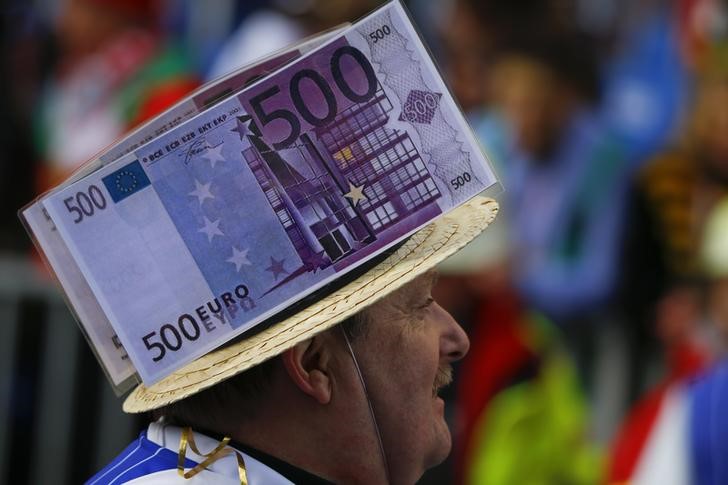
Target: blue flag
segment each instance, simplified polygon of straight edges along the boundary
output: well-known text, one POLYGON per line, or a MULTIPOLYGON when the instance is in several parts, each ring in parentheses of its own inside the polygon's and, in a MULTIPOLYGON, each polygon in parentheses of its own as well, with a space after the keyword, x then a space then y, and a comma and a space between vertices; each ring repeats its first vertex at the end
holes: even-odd
POLYGON ((117 203, 136 192, 150 185, 150 181, 143 169, 139 161, 135 161, 106 176, 102 179, 114 202, 117 203))

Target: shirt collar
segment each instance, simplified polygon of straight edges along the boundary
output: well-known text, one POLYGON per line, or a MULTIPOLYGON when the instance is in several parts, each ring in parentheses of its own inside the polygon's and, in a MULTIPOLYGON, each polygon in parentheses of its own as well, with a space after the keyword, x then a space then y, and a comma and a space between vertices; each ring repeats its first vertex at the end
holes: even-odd
POLYGON ((333 483, 287 462, 256 449, 231 439, 230 445, 236 449, 252 457, 280 474, 297 485, 333 485, 333 483))
MULTIPOLYGON (((294 483, 276 470, 261 462, 241 450, 231 447, 241 454, 245 465, 249 483, 253 485, 261 484, 270 485, 294 485, 294 483)), ((146 439, 159 446, 177 453, 179 452, 182 433, 182 428, 159 421, 150 424, 146 433, 146 439)), ((238 468, 236 456, 230 454, 210 464, 203 473, 234 479, 238 484, 238 468)), ((219 444, 219 440, 195 430, 194 438, 197 445, 202 452, 212 450, 219 444)), ((198 455, 188 447, 185 457, 196 463, 204 461, 205 457, 198 455)))
MULTIPOLYGON (((249 475, 257 475, 260 467, 266 468, 280 476, 281 480, 298 485, 333 485, 333 483, 266 453, 236 441, 231 440, 228 445, 242 453, 249 475)), ((160 422, 150 423, 147 433, 148 439, 173 451, 178 452, 182 429, 178 427, 160 422)), ((201 450, 213 449, 224 436, 212 432, 196 430, 194 432, 196 442, 201 450)), ((211 468, 231 469, 236 470, 234 457, 228 456, 221 461, 231 463, 212 463, 211 468)), ((198 456, 188 448, 187 457, 197 462, 203 461, 204 457, 198 456)), ((284 483, 277 481, 266 481, 263 483, 284 483)), ((257 482, 251 481, 252 485, 257 482)))

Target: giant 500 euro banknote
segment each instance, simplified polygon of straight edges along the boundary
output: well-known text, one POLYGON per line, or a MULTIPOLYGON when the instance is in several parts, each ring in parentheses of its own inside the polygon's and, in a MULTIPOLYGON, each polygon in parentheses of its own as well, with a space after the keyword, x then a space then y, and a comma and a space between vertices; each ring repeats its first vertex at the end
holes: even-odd
POLYGON ((442 214, 498 182, 399 2, 389 3, 322 46, 153 141, 47 198, 42 202, 145 383, 150 384, 278 312, 387 249, 442 214))
POLYGON ((88 175, 129 152, 140 147, 209 107, 225 99, 256 79, 260 78, 322 44, 344 28, 338 27, 255 61, 202 87, 163 113, 147 122, 85 164, 60 186, 24 208, 21 214, 43 256, 66 291, 66 296, 85 335, 116 392, 121 394, 137 381, 131 378, 136 374, 135 370, 114 330, 65 244, 43 206, 41 201, 54 192, 88 175))

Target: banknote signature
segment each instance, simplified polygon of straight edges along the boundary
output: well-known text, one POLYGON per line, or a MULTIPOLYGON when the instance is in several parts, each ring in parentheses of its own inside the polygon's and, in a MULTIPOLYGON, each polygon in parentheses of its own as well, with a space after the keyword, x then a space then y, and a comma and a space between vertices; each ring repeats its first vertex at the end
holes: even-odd
POLYGON ((179 155, 184 155, 184 164, 187 165, 190 163, 193 157, 202 153, 206 151, 207 147, 205 139, 198 139, 191 143, 186 151, 179 155))

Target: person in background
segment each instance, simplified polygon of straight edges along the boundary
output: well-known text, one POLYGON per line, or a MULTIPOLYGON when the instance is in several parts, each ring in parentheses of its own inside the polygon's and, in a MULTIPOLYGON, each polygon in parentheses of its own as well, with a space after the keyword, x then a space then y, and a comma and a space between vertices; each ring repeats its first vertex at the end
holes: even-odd
POLYGON ((483 80, 487 75, 487 66, 493 50, 493 39, 489 35, 492 31, 483 27, 482 23, 475 13, 473 2, 466 0, 457 0, 452 3, 448 12, 438 29, 443 46, 443 58, 449 85, 455 98, 463 110, 467 114, 480 109, 487 101, 488 96, 483 87, 483 80))
MULTIPOLYGON (((716 44, 700 69, 694 105, 684 138, 678 144, 659 155, 639 174, 633 194, 626 267, 631 314, 645 321, 633 321, 635 328, 650 325, 666 358, 667 370, 662 382, 644 395, 630 411, 614 444, 609 478, 616 482, 627 480, 653 468, 643 464, 653 453, 653 444, 663 428, 661 424, 680 402, 685 384, 708 367, 717 352, 715 340, 702 322, 705 276, 715 273, 715 263, 707 264, 701 248, 710 213, 728 193, 728 144, 725 137, 728 127, 728 59, 725 45, 716 44), (654 316, 649 310, 653 305, 656 310, 654 316)), ((713 296, 709 305, 711 315, 720 305, 713 296)), ((714 293, 716 284, 713 277, 710 292, 714 293)), ((717 239, 713 236, 707 238, 713 245, 717 239)), ((650 350, 643 346, 642 353, 650 350)))
POLYGON ((56 29, 59 54, 56 67, 41 101, 36 121, 35 134, 37 149, 43 161, 37 177, 37 190, 43 191, 58 183, 75 169, 135 125, 162 111, 196 87, 199 83, 188 66, 184 53, 165 38, 159 26, 160 6, 156 0, 67 0, 57 20, 56 29))
MULTIPOLYGON (((479 256, 463 266, 468 276, 447 273, 438 287, 438 296, 471 330, 471 354, 462 364, 457 385, 457 406, 454 464, 457 483, 599 483, 604 477, 603 457, 594 443, 586 399, 582 396, 583 370, 574 365, 566 346, 572 328, 558 329, 567 323, 583 323, 584 315, 609 299, 615 280, 622 212, 618 197, 626 186, 626 168, 619 147, 599 123, 597 70, 589 41, 564 24, 563 2, 481 2, 456 0, 450 21, 441 28, 448 55, 445 59, 453 91, 467 112, 486 153, 499 170, 505 190, 499 226, 509 226, 499 262, 486 268, 477 264, 488 257, 484 248, 479 256)), ((594 327, 580 325, 591 333, 594 327)))
POLYGON ((533 32, 511 42, 500 54, 491 71, 492 109, 475 121, 474 128, 482 143, 501 169, 504 185, 507 189, 503 212, 511 222, 515 281, 528 306, 542 312, 559 324, 580 323, 609 303, 617 281, 617 265, 624 214, 622 199, 626 190, 628 173, 619 144, 600 123, 595 110, 598 93, 598 78, 588 41, 577 34, 556 34, 533 32))
POLYGON ((728 414, 724 411, 728 406, 728 362, 726 358, 728 347, 728 199, 724 198, 712 210, 707 222, 701 246, 703 268, 708 277, 706 315, 718 359, 717 363, 707 372, 696 379, 690 389, 690 412, 688 418, 688 429, 689 457, 694 483, 698 485, 711 485, 728 483, 728 461, 724 459, 725 451, 728 446, 728 414))
POLYGON ((704 229, 697 245, 697 258, 704 275, 701 286, 704 291, 704 303, 702 311, 694 325, 708 334, 719 359, 707 369, 690 378, 675 383, 666 391, 649 423, 644 422, 646 412, 642 412, 643 424, 637 424, 639 409, 633 412, 631 443, 624 440, 620 443, 624 448, 621 455, 615 454, 615 461, 611 466, 609 483, 629 483, 638 485, 659 483, 663 485, 716 485, 728 483, 728 463, 725 459, 725 451, 728 444, 728 416, 725 412, 728 401, 728 361, 725 357, 728 341, 728 221, 728 198, 722 198, 705 217, 704 229))
POLYGON ((713 56, 698 75, 696 94, 690 117, 683 137, 677 144, 657 155, 638 175, 632 195, 631 212, 632 216, 627 266, 634 269, 626 278, 633 283, 634 293, 645 298, 669 297, 672 288, 678 289, 690 286, 700 274, 698 242, 707 215, 716 202, 728 191, 728 141, 725 136, 728 129, 728 113, 725 108, 728 101, 728 51, 725 44, 715 46, 713 56))
POLYGON ((493 100, 488 80, 494 63, 501 52, 515 40, 530 34, 535 30, 556 31, 564 27, 559 23, 562 16, 554 1, 522 0, 507 2, 496 0, 453 0, 440 19, 436 20, 437 30, 443 46, 442 60, 450 87, 455 97, 465 113, 475 117, 479 116, 481 111, 488 108, 493 100))
POLYGON ((701 314, 701 295, 699 289, 685 287, 674 291, 670 298, 660 302, 656 310, 657 334, 662 346, 666 368, 661 380, 637 400, 631 407, 620 425, 610 452, 609 475, 609 483, 621 483, 633 480, 642 473, 643 463, 653 452, 656 441, 662 439, 656 434, 663 421, 670 419, 670 412, 676 399, 684 390, 685 385, 709 366, 714 354, 715 341, 709 342, 710 332, 706 331, 706 326, 701 314))

